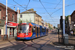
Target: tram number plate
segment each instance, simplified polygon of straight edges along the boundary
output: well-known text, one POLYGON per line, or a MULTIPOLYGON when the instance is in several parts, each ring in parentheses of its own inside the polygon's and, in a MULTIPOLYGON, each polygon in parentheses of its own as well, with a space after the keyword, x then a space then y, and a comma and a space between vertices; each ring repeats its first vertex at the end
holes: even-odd
POLYGON ((21 38, 19 39, 23 39, 25 38, 21 38))

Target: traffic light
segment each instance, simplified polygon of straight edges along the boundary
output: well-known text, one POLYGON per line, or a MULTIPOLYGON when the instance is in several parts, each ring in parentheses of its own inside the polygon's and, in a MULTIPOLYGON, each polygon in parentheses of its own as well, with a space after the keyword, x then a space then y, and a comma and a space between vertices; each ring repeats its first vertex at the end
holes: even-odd
POLYGON ((63 19, 61 15, 60 22, 60 27, 63 31, 63 19))

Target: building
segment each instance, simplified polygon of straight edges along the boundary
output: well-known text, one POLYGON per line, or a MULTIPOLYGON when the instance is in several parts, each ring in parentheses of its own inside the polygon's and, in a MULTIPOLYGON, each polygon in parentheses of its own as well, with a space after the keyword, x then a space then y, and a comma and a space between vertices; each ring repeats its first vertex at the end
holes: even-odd
POLYGON ((70 29, 75 29, 75 11, 73 11, 73 13, 71 15, 71 26, 72 28, 70 29))
POLYGON ((65 18, 67 18, 66 21, 66 25, 65 23, 66 27, 65 25, 65 30, 67 34, 70 34, 70 30, 72 30, 71 25, 71 16, 69 15, 65 18))
POLYGON ((50 26, 53 30, 54 28, 52 24, 51 23, 50 26))
POLYGON ((42 18, 42 26, 44 26, 44 20, 42 18))
POLYGON ((58 29, 60 29, 60 24, 57 25, 58 29))
MULTIPOLYGON (((8 38, 16 36, 16 28, 17 22, 16 24, 17 20, 17 12, 8 7, 8 11, 7 9, 8 13, 8 14, 7 18, 8 16, 7 24, 7 32, 8 38)), ((6 6, 1 3, 0 4, 0 34, 1 38, 3 38, 5 34, 5 25, 6 27, 5 23, 6 25, 5 19, 6 21, 6 6)))
POLYGON ((23 20, 21 21, 25 23, 26 22, 30 22, 40 25, 42 25, 42 17, 36 13, 37 12, 33 10, 35 9, 30 9, 28 10, 23 12, 19 14, 19 18, 18 16, 19 19, 18 24, 20 20, 23 20))

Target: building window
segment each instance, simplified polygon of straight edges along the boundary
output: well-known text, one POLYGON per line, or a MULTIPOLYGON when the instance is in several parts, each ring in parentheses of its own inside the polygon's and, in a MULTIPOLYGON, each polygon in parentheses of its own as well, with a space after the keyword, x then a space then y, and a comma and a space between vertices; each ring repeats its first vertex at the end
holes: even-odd
POLYGON ((14 13, 12 16, 12 21, 14 21, 14 13))
POLYGON ((3 19, 5 19, 5 16, 3 16, 3 19))
POLYGON ((1 8, 0 10, 0 20, 1 18, 1 8))
POLYGON ((1 8, 0 10, 1 12, 1 8))
POLYGON ((21 13, 20 18, 22 18, 22 14, 21 13))

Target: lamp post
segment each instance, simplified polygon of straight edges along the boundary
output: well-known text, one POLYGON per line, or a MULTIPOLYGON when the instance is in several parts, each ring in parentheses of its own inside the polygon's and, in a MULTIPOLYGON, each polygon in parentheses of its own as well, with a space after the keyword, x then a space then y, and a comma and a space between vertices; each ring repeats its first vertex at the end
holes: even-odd
POLYGON ((6 34, 5 34, 7 38, 7 36, 7 0, 6 1, 6 28, 5 32, 6 34))

